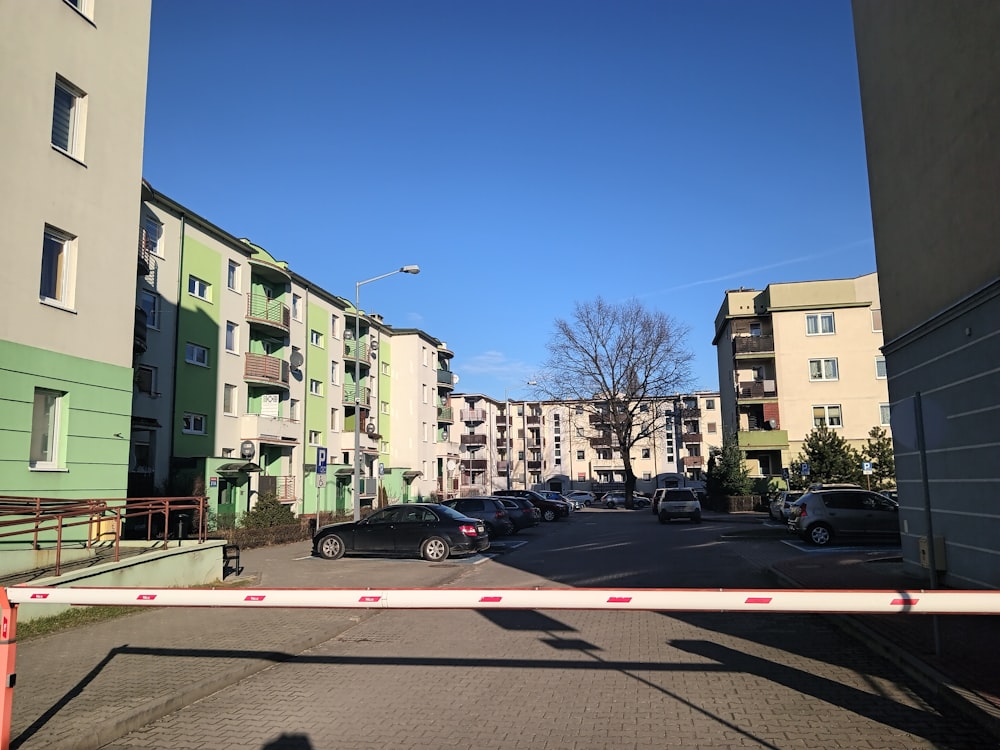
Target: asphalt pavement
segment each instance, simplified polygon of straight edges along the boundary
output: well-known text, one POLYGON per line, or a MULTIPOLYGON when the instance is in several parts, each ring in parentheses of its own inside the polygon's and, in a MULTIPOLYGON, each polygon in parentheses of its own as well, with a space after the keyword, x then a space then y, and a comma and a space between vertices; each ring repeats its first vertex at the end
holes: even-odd
MULTIPOLYGON (((47 748, 81 750, 96 749, 202 698, 232 688, 245 678, 324 644, 378 613, 367 610, 200 609, 168 608, 139 611, 123 618, 18 643, 12 725, 12 748, 47 748)), ((982 728, 985 736, 1000 737, 1000 652, 994 647, 998 620, 992 617, 893 615, 872 616, 836 615, 829 618, 901 667, 982 728)), ((745 546, 748 564, 770 569, 783 585, 810 588, 913 590, 920 584, 904 572, 897 550, 863 548, 820 552, 790 547, 768 527, 762 514, 706 515, 705 522, 737 522, 739 530, 731 540, 739 555, 745 546), (740 533, 748 543, 740 546, 740 533)), ((314 568, 301 562, 310 555, 308 542, 243 551, 241 577, 252 587, 315 587, 314 568)), ((412 566, 376 559, 366 560, 365 585, 374 588, 445 586, 462 575, 462 570, 487 559, 479 556, 432 566, 415 559, 412 566)), ((357 586, 357 580, 337 580, 337 572, 324 576, 324 586, 357 586)), ((492 551, 497 554, 524 542, 513 538, 492 551)), ((203 738, 192 737, 190 747, 206 748, 203 738)))

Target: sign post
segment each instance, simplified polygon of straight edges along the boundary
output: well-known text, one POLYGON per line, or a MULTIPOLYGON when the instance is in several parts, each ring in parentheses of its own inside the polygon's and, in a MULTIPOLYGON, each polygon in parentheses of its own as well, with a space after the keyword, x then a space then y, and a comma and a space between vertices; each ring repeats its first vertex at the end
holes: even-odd
POLYGON ((862 467, 863 473, 866 477, 867 484, 867 488, 870 492, 871 486, 871 482, 870 478, 873 472, 872 462, 868 461, 862 461, 862 467))

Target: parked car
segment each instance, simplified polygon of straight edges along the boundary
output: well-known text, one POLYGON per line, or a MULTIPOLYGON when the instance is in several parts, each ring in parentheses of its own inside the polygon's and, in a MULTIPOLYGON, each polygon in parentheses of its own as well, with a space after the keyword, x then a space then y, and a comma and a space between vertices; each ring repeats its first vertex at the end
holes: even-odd
POLYGON ((465 497, 447 500, 443 504, 466 516, 482 520, 490 537, 494 538, 511 534, 514 530, 514 525, 510 518, 506 507, 498 497, 465 497))
POLYGON ((702 510, 700 501, 695 491, 690 488, 667 488, 660 497, 657 508, 657 516, 660 523, 665 524, 676 518, 686 518, 693 523, 700 523, 702 510))
POLYGON ((549 522, 568 517, 571 513, 570 506, 566 501, 547 498, 535 491, 530 490, 512 489, 495 491, 494 495, 502 497, 519 497, 527 499, 540 510, 543 521, 549 522))
POLYGON ((528 499, 517 497, 499 497, 498 499, 503 503, 507 510, 510 519, 513 525, 513 533, 516 533, 522 529, 536 526, 540 523, 541 517, 540 511, 528 499))
POLYGON ((482 552, 490 547, 490 543, 485 524, 480 520, 467 517, 444 505, 428 503, 413 503, 387 506, 358 521, 332 524, 319 528, 313 536, 313 554, 328 560, 337 559, 348 553, 417 554, 430 562, 440 562, 455 554, 482 552))
POLYGON ((571 512, 577 510, 580 506, 571 500, 565 497, 562 493, 551 490, 538 490, 537 493, 541 496, 551 500, 561 501, 568 504, 571 512))
MULTIPOLYGON (((607 509, 615 509, 619 507, 625 507, 626 498, 624 491, 614 490, 604 494, 601 501, 607 509)), ((633 507, 638 508, 644 508, 651 505, 651 500, 643 495, 637 493, 633 493, 633 507)))
POLYGON ((867 538, 899 538, 898 503, 882 494, 857 488, 844 488, 832 489, 824 487, 804 494, 792 504, 788 526, 789 530, 815 545, 826 546, 837 536, 867 538))
POLYGON ((769 516, 772 520, 785 523, 789 520, 791 505, 802 496, 803 492, 799 491, 782 491, 769 503, 768 510, 769 516))
POLYGON ((596 501, 596 497, 593 492, 582 490, 576 490, 565 493, 564 498, 578 502, 587 508, 596 501))

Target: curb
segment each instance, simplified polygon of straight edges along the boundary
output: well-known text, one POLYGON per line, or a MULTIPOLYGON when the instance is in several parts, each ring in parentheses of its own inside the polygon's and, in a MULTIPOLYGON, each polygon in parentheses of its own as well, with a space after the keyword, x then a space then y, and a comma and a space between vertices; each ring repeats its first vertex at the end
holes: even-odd
MULTIPOLYGON (((853 638, 862 642, 874 652, 887 659, 909 676, 964 716, 977 724, 995 740, 1000 742, 1000 711, 974 691, 964 688, 913 654, 900 648, 896 643, 851 615, 827 615, 822 616, 853 638)), ((771 565, 770 572, 788 588, 805 588, 798 582, 771 565)))

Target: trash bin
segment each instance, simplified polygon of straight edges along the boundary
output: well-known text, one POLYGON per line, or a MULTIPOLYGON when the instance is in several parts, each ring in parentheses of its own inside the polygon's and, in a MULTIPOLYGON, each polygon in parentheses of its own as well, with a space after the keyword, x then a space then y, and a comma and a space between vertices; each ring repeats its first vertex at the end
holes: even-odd
POLYGON ((317 518, 313 517, 308 519, 308 527, 310 535, 314 535, 317 529, 317 518))

